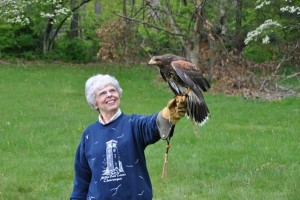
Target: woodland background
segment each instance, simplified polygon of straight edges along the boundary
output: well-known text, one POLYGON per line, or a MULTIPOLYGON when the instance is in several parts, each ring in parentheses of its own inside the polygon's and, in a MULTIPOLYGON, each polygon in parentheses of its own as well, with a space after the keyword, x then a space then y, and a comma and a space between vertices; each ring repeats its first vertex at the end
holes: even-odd
POLYGON ((146 1, 136 0, 0 0, 0 184, 0 199, 68 199, 72 190, 74 173, 74 155, 82 132, 87 124, 94 122, 98 115, 85 104, 84 84, 88 77, 97 73, 107 73, 117 77, 124 91, 122 98, 122 110, 126 113, 152 113, 161 109, 172 95, 168 85, 162 82, 158 70, 146 66, 152 55, 171 53, 184 56, 194 61, 211 81, 212 89, 204 95, 212 116, 205 126, 194 129, 188 119, 184 118, 178 124, 171 142, 168 164, 168 179, 162 182, 161 175, 166 143, 162 140, 146 149, 147 164, 152 181, 155 200, 174 199, 200 200, 204 199, 300 200, 300 166, 299 159, 300 143, 299 138, 300 46, 300 0, 255 1, 251 0, 150 0, 146 1))
POLYGON ((298 95, 300 88, 300 45, 300 2, 295 0, 278 0, 274 1, 260 0, 218 0, 214 1, 200 0, 122 0, 115 1, 101 0, 0 0, 0 65, 7 65, 12 62, 41 61, 53 62, 57 61, 77 63, 106 62, 121 63, 125 67, 129 67, 134 64, 145 64, 152 55, 171 53, 187 57, 200 67, 213 84, 212 92, 220 92, 228 94, 240 94, 247 98, 256 98, 279 99, 291 95, 298 95))

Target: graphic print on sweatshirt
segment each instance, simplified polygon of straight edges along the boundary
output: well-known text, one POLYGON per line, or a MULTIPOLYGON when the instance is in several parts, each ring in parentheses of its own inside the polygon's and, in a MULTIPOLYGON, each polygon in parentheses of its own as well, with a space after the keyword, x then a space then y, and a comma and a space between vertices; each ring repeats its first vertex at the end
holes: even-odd
POLYGON ((120 158, 117 145, 117 141, 115 140, 111 140, 107 142, 106 143, 106 154, 104 162, 103 163, 107 166, 103 166, 104 170, 102 171, 102 175, 100 181, 107 182, 115 181, 119 181, 123 179, 121 178, 127 175, 126 174, 124 171, 122 163, 120 159, 120 158))

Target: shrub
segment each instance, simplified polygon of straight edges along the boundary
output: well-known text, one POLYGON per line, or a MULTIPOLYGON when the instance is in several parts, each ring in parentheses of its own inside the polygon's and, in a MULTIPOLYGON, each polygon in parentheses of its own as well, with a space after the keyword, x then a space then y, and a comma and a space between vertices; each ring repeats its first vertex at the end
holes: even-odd
POLYGON ((15 33, 12 26, 9 24, 0 24, 0 52, 6 51, 4 50, 6 49, 16 45, 15 37, 15 33))
POLYGON ((6 56, 7 57, 13 56, 14 57, 26 58, 33 59, 37 57, 40 53, 39 46, 40 48, 38 37, 29 26, 22 26, 24 27, 17 26, 13 26, 9 24, 1 24, 0 27, 0 50, 1 54, 6 56))
POLYGON ((96 46, 93 41, 89 40, 85 40, 78 38, 72 39, 68 39, 64 38, 57 41, 55 47, 54 47, 52 52, 45 56, 46 59, 54 60, 58 60, 70 62, 81 62, 85 63, 87 62, 94 61, 96 57, 96 46))
POLYGON ((272 59, 273 55, 272 51, 267 48, 263 45, 249 45, 244 48, 243 53, 244 58, 257 62, 261 62, 270 61, 272 59))
POLYGON ((125 62, 124 60, 128 55, 128 53, 132 55, 131 50, 128 45, 130 39, 130 43, 133 35, 132 27, 125 23, 123 19, 117 19, 119 20, 114 20, 108 23, 104 23, 97 31, 97 35, 99 39, 100 43, 100 48, 97 54, 97 55, 101 60, 110 62, 115 61, 121 62, 125 62))

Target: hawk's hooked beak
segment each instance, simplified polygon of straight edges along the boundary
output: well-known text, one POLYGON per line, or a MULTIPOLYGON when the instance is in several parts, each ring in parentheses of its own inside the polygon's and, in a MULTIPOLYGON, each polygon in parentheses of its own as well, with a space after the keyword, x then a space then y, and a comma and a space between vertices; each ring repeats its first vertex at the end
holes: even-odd
POLYGON ((154 65, 158 63, 153 59, 151 59, 148 63, 148 65, 154 65))

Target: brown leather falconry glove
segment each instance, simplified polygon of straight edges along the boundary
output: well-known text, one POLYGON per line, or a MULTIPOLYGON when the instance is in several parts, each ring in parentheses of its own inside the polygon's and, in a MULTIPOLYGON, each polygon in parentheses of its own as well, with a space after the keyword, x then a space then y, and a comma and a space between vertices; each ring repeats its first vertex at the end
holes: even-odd
POLYGON ((175 98, 170 100, 167 105, 162 111, 162 117, 166 119, 173 124, 175 124, 185 115, 187 108, 187 97, 184 95, 177 95, 175 98))

